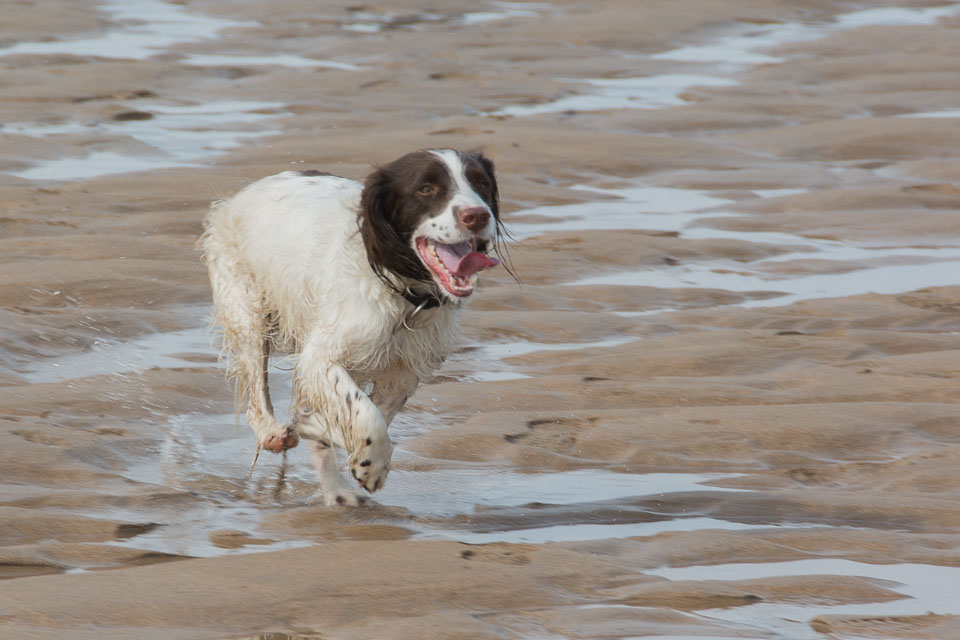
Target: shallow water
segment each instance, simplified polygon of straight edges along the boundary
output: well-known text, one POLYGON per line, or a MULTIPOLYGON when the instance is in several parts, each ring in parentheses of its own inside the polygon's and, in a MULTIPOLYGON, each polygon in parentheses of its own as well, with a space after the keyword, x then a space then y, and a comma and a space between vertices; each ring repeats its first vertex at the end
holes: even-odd
MULTIPOLYGON (((521 217, 521 221, 509 223, 510 234, 520 240, 552 231, 573 231, 599 229, 641 229, 663 231, 677 231, 691 223, 702 220, 713 215, 706 210, 730 204, 731 200, 710 195, 707 191, 656 186, 636 185, 603 189, 587 185, 575 185, 570 189, 598 196, 598 200, 575 204, 536 207, 513 212, 512 218, 521 217), (522 222, 524 215, 550 218, 549 222, 522 222)), ((725 211, 714 215, 730 216, 725 211)))
POLYGON ((206 305, 181 307, 178 314, 181 318, 192 319, 197 322, 197 326, 178 331, 147 333, 132 339, 115 339, 104 337, 95 340, 90 348, 80 352, 59 354, 45 358, 32 358, 15 361, 13 368, 18 374, 31 383, 57 382, 97 375, 110 375, 143 371, 153 368, 176 368, 216 366, 215 359, 217 355, 207 322, 210 310, 206 305))
MULTIPOLYGON (((448 531, 426 531, 417 537, 424 539, 437 539, 454 540, 470 544, 485 544, 497 542, 538 544, 553 542, 567 542, 654 536, 662 533, 713 530, 742 531, 775 528, 779 525, 753 525, 707 517, 687 517, 670 519, 654 522, 642 522, 619 524, 575 524, 525 528, 506 531, 478 532, 456 530, 448 531)), ((790 524, 790 528, 808 528, 803 525, 790 524)))
POLYGON ((960 110, 949 110, 929 112, 922 112, 900 115, 899 118, 960 118, 960 110))
MULTIPOLYGON (((118 139, 131 138, 147 146, 146 151, 93 150, 79 157, 65 157, 40 162, 24 170, 5 172, 22 178, 40 180, 78 180, 113 174, 177 167, 209 165, 208 157, 262 137, 279 134, 280 130, 263 127, 262 121, 278 115, 288 115, 282 103, 262 101, 212 101, 193 105, 161 105, 129 104, 130 109, 153 114, 148 120, 75 122, 53 125, 33 123, 7 123, 0 131, 38 137, 54 137, 64 135, 94 135, 100 143, 105 136, 118 139)), ((214 40, 222 30, 257 27, 259 23, 218 18, 188 12, 185 7, 160 0, 131 0, 122 2, 105 2, 98 7, 114 23, 97 36, 41 42, 23 42, 0 50, 0 56, 19 55, 70 55, 142 60, 170 51, 181 54, 182 44, 214 40)), ((223 67, 243 65, 356 70, 359 66, 339 61, 314 59, 290 54, 254 55, 222 53, 185 53, 181 63, 190 65, 223 67)))
MULTIPOLYGON (((130 460, 122 475, 130 482, 185 491, 194 499, 170 509, 155 509, 148 513, 132 508, 111 508, 83 514, 136 523, 147 521, 161 525, 149 532, 114 543, 123 546, 182 555, 205 556, 299 546, 305 543, 296 531, 262 531, 263 517, 270 511, 321 504, 321 494, 310 462, 306 443, 288 452, 284 464, 279 457, 263 454, 250 480, 247 475, 253 454, 253 433, 232 415, 187 414, 170 418, 164 427, 164 440, 130 460), (253 538, 266 537, 272 542, 225 550, 210 542, 210 533, 221 530, 241 531, 253 538), (281 466, 285 470, 282 482, 276 478, 281 466)), ((709 484, 739 476, 735 474, 702 474, 674 473, 629 474, 597 469, 528 474, 480 465, 458 463, 457 467, 417 468, 423 461, 403 451, 403 440, 435 427, 435 417, 407 412, 391 432, 398 446, 388 484, 374 499, 384 507, 396 507, 418 519, 418 523, 402 522, 415 529, 417 537, 468 542, 583 540, 648 535, 668 531, 770 528, 771 524, 752 525, 706 517, 681 517, 659 516, 655 522, 557 525, 548 520, 539 525, 536 518, 527 518, 508 529, 497 530, 481 524, 479 532, 457 520, 483 509, 519 507, 526 505, 577 505, 588 514, 593 503, 640 497, 660 497, 675 493, 744 491, 709 484)))
POLYGON ((639 339, 635 336, 623 335, 602 340, 587 342, 562 342, 550 343, 519 340, 496 343, 475 343, 450 356, 440 374, 462 380, 482 381, 501 381, 528 378, 530 375, 520 370, 521 368, 504 360, 508 358, 544 351, 573 351, 618 346, 639 339))
POLYGON ((731 86, 737 84, 735 80, 707 75, 689 74, 664 74, 644 77, 608 78, 577 80, 596 89, 588 93, 568 96, 555 101, 541 104, 509 106, 489 113, 498 116, 525 116, 572 111, 595 111, 613 109, 655 109, 685 104, 681 94, 695 86, 731 86))
POLYGON ((757 50, 770 49, 790 43, 817 40, 829 37, 844 30, 873 26, 906 25, 929 25, 940 19, 960 12, 960 6, 950 5, 945 7, 905 8, 890 7, 860 10, 836 16, 832 23, 820 24, 786 23, 743 27, 741 33, 725 36, 713 43, 686 46, 652 55, 653 59, 726 65, 733 70, 738 70, 748 65, 780 63, 783 59, 757 50))
POLYGON ((108 27, 103 34, 91 37, 39 42, 23 42, 0 50, 0 56, 24 54, 50 55, 59 54, 143 60, 168 50, 172 45, 214 39, 223 29, 255 27, 258 23, 217 18, 188 12, 183 6, 158 0, 113 0, 98 5, 98 9, 107 15, 112 22, 119 23, 119 27, 108 27))
MULTIPOLYGON (((583 286, 599 285, 648 286, 667 288, 696 288, 719 289, 736 292, 778 292, 778 296, 742 301, 740 305, 750 307, 787 305, 806 300, 859 295, 868 293, 893 294, 908 292, 927 287, 960 285, 960 252, 956 250, 944 250, 938 258, 929 259, 922 255, 915 256, 918 264, 894 264, 857 268, 846 273, 812 274, 789 277, 771 277, 758 273, 745 272, 748 268, 739 265, 723 268, 713 265, 684 265, 668 271, 655 271, 643 270, 582 279, 572 284, 583 286)), ((831 256, 805 255, 810 259, 831 260, 831 256)), ((877 250, 875 258, 880 259, 886 257, 881 250, 877 250)))
POLYGON ((481 11, 466 13, 459 18, 458 22, 467 26, 471 26, 493 21, 515 18, 534 18, 551 9, 551 5, 539 2, 491 2, 492 11, 481 11))
POLYGON ((416 29, 420 23, 450 23, 462 28, 481 27, 487 23, 506 19, 525 18, 536 18, 545 12, 553 9, 551 4, 539 2, 520 2, 494 1, 487 4, 489 8, 483 11, 473 11, 458 15, 441 13, 434 11, 426 11, 413 15, 390 13, 383 14, 360 10, 352 12, 352 21, 342 24, 340 28, 350 32, 375 34, 385 30, 398 28, 409 29, 416 29))
MULTIPOLYGON (((678 232, 680 238, 700 240, 729 239, 772 245, 793 250, 747 263, 730 260, 715 260, 616 272, 585 277, 568 284, 582 286, 606 285, 717 289, 735 292, 780 292, 779 296, 743 301, 744 306, 785 305, 804 300, 874 293, 889 294, 960 283, 960 246, 925 247, 885 245, 863 245, 778 232, 717 229, 709 226, 712 220, 745 216, 725 208, 732 200, 714 196, 703 190, 634 185, 616 188, 600 188, 578 185, 574 190, 601 195, 603 199, 593 202, 533 208, 516 212, 515 216, 536 216, 547 220, 510 225, 519 239, 551 232, 593 229, 629 229, 678 232), (815 261, 819 267, 829 266, 829 273, 812 272, 801 263, 815 261), (799 267, 796 274, 783 274, 783 264, 793 262, 799 267)), ((774 198, 807 193, 806 189, 784 188, 752 192, 759 197, 774 198)))
POLYGON ((904 595, 904 599, 881 603, 829 605, 820 603, 808 605, 762 602, 742 607, 699 611, 700 615, 713 619, 750 624, 800 640, 824 637, 809 627, 809 620, 816 616, 825 615, 887 616, 937 614, 960 614, 960 568, 926 564, 871 564, 836 558, 814 558, 787 562, 743 563, 687 567, 648 569, 643 572, 675 580, 712 580, 731 581, 788 576, 815 575, 858 576, 891 582, 886 587, 904 595))
POLYGON ((661 496, 669 493, 699 491, 738 491, 704 484, 704 483, 738 476, 727 474, 695 474, 679 473, 629 474, 593 469, 548 473, 521 473, 483 466, 472 467, 462 464, 455 468, 441 468, 425 471, 409 471, 399 468, 391 472, 391 483, 378 500, 384 504, 402 506, 420 516, 451 516, 460 513, 471 513, 478 507, 499 506, 520 506, 533 503, 554 504, 568 504, 597 502, 637 496, 661 496))
POLYGON ((320 68, 352 71, 362 69, 360 66, 339 61, 308 58, 289 54, 260 55, 230 54, 202 54, 195 53, 187 55, 182 63, 200 66, 228 67, 233 66, 279 66, 291 68, 320 68))
POLYGON ((83 123, 74 122, 54 125, 27 123, 12 123, 4 125, 0 131, 35 137, 51 138, 64 135, 95 135, 99 141, 112 138, 121 143, 125 139, 132 139, 148 148, 147 154, 107 151, 95 151, 79 157, 60 158, 41 162, 27 169, 7 172, 18 177, 41 180, 73 180, 142 170, 195 165, 200 160, 259 138, 279 134, 280 130, 265 128, 262 121, 288 114, 281 103, 266 101, 214 101, 201 104, 172 105, 158 104, 129 104, 130 110, 150 114, 149 119, 120 121, 112 120, 83 123))
POLYGON ((579 82, 594 89, 542 104, 510 106, 494 111, 490 115, 526 116, 573 111, 594 111, 612 109, 657 109, 685 104, 682 94, 697 86, 732 86, 738 82, 723 75, 738 73, 752 65, 781 63, 784 59, 757 50, 769 49, 795 42, 819 40, 850 29, 874 26, 905 25, 930 25, 940 19, 960 13, 960 4, 955 3, 942 7, 908 8, 889 7, 861 10, 839 15, 829 24, 786 23, 744 26, 736 33, 718 38, 712 42, 681 47, 648 56, 651 60, 673 61, 697 68, 695 73, 671 73, 622 78, 561 79, 570 82, 579 82))

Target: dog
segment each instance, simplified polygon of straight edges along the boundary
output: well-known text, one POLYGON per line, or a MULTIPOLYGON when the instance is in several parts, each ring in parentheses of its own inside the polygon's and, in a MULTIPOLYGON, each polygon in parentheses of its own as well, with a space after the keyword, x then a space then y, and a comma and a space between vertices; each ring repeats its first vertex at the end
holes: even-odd
POLYGON ((387 427, 421 382, 439 368, 455 346, 460 314, 476 289, 479 272, 498 265, 504 229, 500 219, 498 186, 493 162, 480 152, 433 149, 412 152, 373 170, 363 183, 319 171, 288 171, 256 181, 232 197, 212 203, 199 243, 212 285, 214 323, 220 327, 228 375, 235 380, 238 411, 246 400, 245 415, 257 439, 257 448, 279 453, 296 446, 301 437, 312 441, 312 455, 327 505, 362 503, 367 497, 342 477, 335 447, 347 451, 350 471, 361 488, 372 494, 384 486, 393 453, 387 427), (274 416, 268 385, 268 361, 272 350, 290 351, 294 361, 294 417, 289 425, 280 424, 274 416))

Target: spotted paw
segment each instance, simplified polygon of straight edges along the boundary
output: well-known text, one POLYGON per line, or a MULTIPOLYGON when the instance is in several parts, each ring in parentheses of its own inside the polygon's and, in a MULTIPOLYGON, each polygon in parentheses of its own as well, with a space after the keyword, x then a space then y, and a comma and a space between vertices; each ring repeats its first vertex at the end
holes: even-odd
POLYGON ((366 438, 363 445, 351 454, 349 458, 349 465, 351 473, 356 481, 365 489, 372 494, 383 487, 389 471, 393 448, 388 436, 384 432, 382 435, 366 438))
POLYGON ((296 447, 299 441, 299 437, 295 428, 291 426, 283 427, 279 432, 272 432, 261 435, 260 442, 262 449, 277 453, 296 447))
POLYGON ((324 490, 323 495, 324 504, 327 506, 358 506, 366 504, 370 498, 360 490, 343 487, 337 487, 336 489, 324 490))

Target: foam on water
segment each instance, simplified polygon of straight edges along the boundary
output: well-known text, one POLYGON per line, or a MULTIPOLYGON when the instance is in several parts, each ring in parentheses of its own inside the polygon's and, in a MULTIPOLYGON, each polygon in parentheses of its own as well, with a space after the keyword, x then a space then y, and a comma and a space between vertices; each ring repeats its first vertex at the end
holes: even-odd
POLYGON ((147 146, 152 153, 132 155, 113 151, 93 151, 82 157, 49 160, 24 170, 6 172, 19 177, 40 180, 70 180, 150 169, 194 165, 197 160, 237 147, 245 141, 281 133, 277 130, 254 125, 264 120, 287 114, 282 103, 263 101, 215 101, 201 104, 180 105, 144 104, 128 105, 132 109, 151 114, 152 118, 141 120, 103 121, 87 124, 74 122, 52 125, 28 123, 9 123, 0 128, 0 132, 44 138, 65 135, 90 135, 115 137, 119 142, 124 138, 131 138, 147 146))
POLYGON ((716 580, 731 581, 789 576, 819 575, 856 576, 891 582, 887 587, 903 595, 905 599, 881 603, 829 605, 820 603, 807 605, 790 603, 759 603, 742 607, 700 611, 699 614, 707 618, 758 626, 799 640, 823 638, 809 626, 809 620, 820 615, 885 616, 923 615, 927 613, 960 615, 960 567, 920 564, 871 564, 842 559, 826 558, 816 558, 788 562, 742 563, 686 567, 669 567, 644 570, 646 574, 661 576, 673 580, 716 580))
POLYGON ((95 37, 41 42, 23 42, 0 50, 0 56, 24 54, 51 55, 62 54, 119 59, 134 59, 143 60, 168 50, 172 45, 213 39, 221 31, 228 28, 256 27, 258 23, 219 18, 189 13, 183 6, 156 0, 112 0, 99 5, 99 9, 109 14, 111 20, 122 23, 120 28, 110 28, 104 33, 95 37))

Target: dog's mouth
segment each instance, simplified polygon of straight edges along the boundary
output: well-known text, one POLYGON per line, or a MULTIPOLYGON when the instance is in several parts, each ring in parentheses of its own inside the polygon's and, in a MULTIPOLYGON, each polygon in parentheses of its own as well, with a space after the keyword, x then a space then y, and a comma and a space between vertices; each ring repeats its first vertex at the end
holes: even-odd
POLYGON ((477 239, 473 239, 455 244, 444 244, 424 236, 418 236, 415 241, 417 250, 423 262, 430 270, 439 284, 453 296, 462 297, 471 295, 476 285, 478 272, 500 264, 499 260, 477 251, 477 239))

